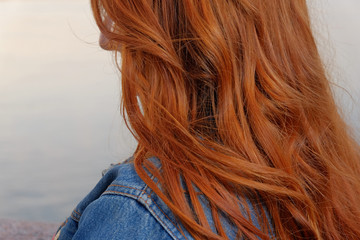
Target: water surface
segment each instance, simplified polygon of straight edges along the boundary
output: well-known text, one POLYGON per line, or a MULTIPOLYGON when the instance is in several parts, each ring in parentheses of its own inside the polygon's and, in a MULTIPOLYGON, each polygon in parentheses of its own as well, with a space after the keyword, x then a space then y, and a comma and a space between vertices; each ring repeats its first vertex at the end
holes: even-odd
POLYGON ((0 217, 44 221, 60 221, 68 215, 75 205, 93 186, 101 176, 101 171, 112 162, 120 161, 130 156, 135 146, 135 142, 119 118, 119 78, 111 61, 111 56, 97 46, 98 32, 90 12, 88 1, 37 1, 28 0, 24 1, 0 1, 0 167, 0 217))

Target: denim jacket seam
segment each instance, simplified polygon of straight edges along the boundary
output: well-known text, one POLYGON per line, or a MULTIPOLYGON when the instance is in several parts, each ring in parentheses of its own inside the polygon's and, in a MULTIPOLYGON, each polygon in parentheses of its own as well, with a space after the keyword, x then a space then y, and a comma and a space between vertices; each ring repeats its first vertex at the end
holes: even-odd
MULTIPOLYGON (((146 205, 150 208, 152 213, 163 223, 164 227, 165 228, 169 230, 171 232, 175 239, 179 239, 176 235, 176 233, 171 229, 170 228, 155 211, 149 202, 142 196, 144 195, 155 205, 157 209, 159 209, 162 214, 166 217, 168 221, 170 221, 177 231, 181 232, 178 227, 160 207, 152 197, 151 194, 152 190, 150 189, 150 193, 146 192, 146 190, 150 188, 149 187, 150 186, 146 185, 141 189, 133 187, 117 184, 110 184, 108 188, 113 187, 127 188, 130 189, 135 190, 139 192, 137 195, 117 190, 107 190, 101 195, 112 194, 119 194, 134 198, 146 205)), ((155 176, 150 177, 153 179, 154 177, 155 176)))
MULTIPOLYGON (((110 184, 108 187, 108 188, 112 186, 117 187, 122 187, 131 189, 139 191, 139 195, 138 193, 139 196, 143 191, 144 193, 144 190, 134 187, 126 186, 127 185, 115 184, 110 184)), ((110 190, 106 190, 104 193, 108 191, 112 191, 110 190)))
MULTIPOLYGON (((149 196, 152 201, 162 213, 173 225, 179 232, 181 232, 179 228, 177 226, 168 216, 160 207, 154 200, 151 196, 150 194, 149 196)), ((185 237, 184 235, 185 239, 187 239, 186 236, 185 237)))
MULTIPOLYGON (((162 222, 163 224, 162 226, 170 231, 175 239, 179 239, 175 234, 165 223, 161 218, 161 217, 157 215, 153 208, 152 209, 150 205, 142 196, 142 194, 136 195, 120 191, 116 190, 108 190, 104 192, 104 195, 114 194, 118 195, 117 194, 128 196, 134 198, 139 202, 141 203, 142 202, 150 208, 149 211, 157 217, 156 219, 162 222), (141 201, 138 200, 143 200, 141 201)), ((143 194, 150 198, 151 201, 154 202, 150 195, 145 192, 143 192, 143 194)), ((171 221, 165 213, 161 211, 167 218, 171 221)), ((137 190, 141 191, 145 191, 143 190, 137 189, 137 190)), ((156 206, 158 206, 157 203, 156 206)), ((125 187, 127 186, 122 186, 125 187)))
MULTIPOLYGON (((148 185, 144 185, 146 186, 142 189, 134 188, 135 187, 126 186, 118 184, 110 184, 109 187, 113 186, 116 187, 120 187, 127 188, 139 191, 139 194, 137 195, 132 194, 119 191, 111 190, 106 190, 103 194, 103 195, 108 194, 119 194, 126 195, 130 197, 135 198, 138 200, 141 200, 147 205, 151 208, 150 204, 142 197, 142 195, 146 195, 156 206, 161 212, 173 225, 179 232, 181 232, 174 222, 170 219, 168 215, 165 213, 151 196, 151 194, 152 190, 150 188, 150 193, 148 193, 147 194, 146 189, 148 189, 148 185)), ((175 235, 175 234, 161 219, 154 211, 154 209, 152 209, 154 213, 163 223, 169 230, 171 232, 175 235)), ((153 179, 154 177, 155 176, 150 177, 153 179)))
MULTIPOLYGON (((178 232, 182 235, 181 232, 182 232, 178 227, 170 218, 161 208, 151 196, 151 193, 154 193, 152 189, 149 190, 149 193, 146 193, 146 189, 150 188, 149 187, 147 184, 145 188, 144 188, 142 193, 139 194, 145 194, 150 198, 151 202, 153 202, 163 215, 172 223, 173 227, 175 227, 178 232)), ((151 180, 152 180, 156 177, 153 175, 151 175, 151 180)), ((168 226, 169 231, 173 232, 168 226)), ((184 235, 183 235, 185 238, 187 240, 187 237, 184 235)), ((177 239, 178 239, 175 235, 174 237, 177 239)), ((150 204, 149 207, 151 208, 150 204)), ((156 215, 155 211, 154 214, 156 215)), ((165 226, 165 223, 164 224, 165 226)))
POLYGON ((154 200, 151 196, 152 189, 150 193, 145 192, 148 187, 148 185, 146 185, 143 189, 143 190, 136 188, 133 187, 116 184, 110 184, 109 187, 113 186, 116 187, 122 187, 132 189, 139 191, 140 191, 138 195, 137 196, 135 195, 119 191, 107 190, 102 194, 112 193, 117 194, 115 193, 120 193, 125 195, 129 195, 129 196, 140 200, 141 198, 144 202, 144 203, 148 204, 143 197, 141 197, 142 194, 146 195, 157 207, 162 213, 175 227, 179 232, 181 232, 179 228, 176 225, 169 217, 160 207, 154 200))
POLYGON ((82 214, 81 214, 77 211, 75 210, 77 209, 74 209, 71 214, 70 216, 74 221, 79 222, 80 219, 82 214))
MULTIPOLYGON (((147 184, 146 184, 139 195, 139 197, 142 197, 142 195, 147 195, 148 199, 149 197, 151 201, 150 202, 155 204, 157 207, 161 212, 173 225, 173 227, 175 227, 179 232, 179 230, 177 227, 171 220, 161 209, 156 203, 152 197, 151 198, 152 188, 151 190, 147 184), (149 193, 146 192, 146 189, 149 189, 149 193)), ((150 213, 151 212, 163 223, 164 228, 169 230, 173 235, 175 239, 179 239, 175 234, 175 232, 166 224, 165 223, 161 217, 156 214, 155 209, 152 208, 151 205, 144 201, 145 205, 146 203, 149 208, 150 213), (153 210, 151 211, 150 210, 150 209, 153 210)), ((156 177, 153 175, 151 175, 151 180, 152 180, 156 177)))
POLYGON ((61 232, 61 231, 67 223, 69 219, 68 217, 63 223, 62 221, 62 223, 58 228, 54 234, 53 239, 53 240, 57 240, 61 232))
POLYGON ((139 198, 143 198, 138 196, 140 195, 137 195, 133 194, 120 191, 116 190, 108 190, 104 192, 103 195, 118 195, 125 196, 135 199, 133 200, 138 200, 139 198))

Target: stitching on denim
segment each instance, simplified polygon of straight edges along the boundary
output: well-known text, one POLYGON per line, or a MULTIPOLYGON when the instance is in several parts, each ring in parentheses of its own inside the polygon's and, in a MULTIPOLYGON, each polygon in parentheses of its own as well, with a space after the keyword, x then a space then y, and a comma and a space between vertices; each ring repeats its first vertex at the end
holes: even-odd
MULTIPOLYGON (((146 192, 146 190, 149 186, 148 187, 147 183, 142 191, 143 192, 147 193, 146 192)), ((152 181, 155 177, 153 174, 151 177, 151 179, 152 181)), ((151 199, 151 196, 150 197, 151 199)))
POLYGON ((62 227, 66 225, 68 221, 68 219, 66 219, 61 225, 60 227, 62 227))
MULTIPOLYGON (((179 232, 181 232, 179 228, 177 226, 168 216, 160 207, 156 202, 157 201, 154 201, 151 197, 150 195, 150 197, 154 203, 159 209, 166 217, 175 227, 179 232)), ((188 238, 186 237, 184 233, 185 240, 186 239, 188 238)))
MULTIPOLYGON (((119 191, 105 191, 104 194, 107 193, 120 193, 122 194, 131 196, 136 197, 143 200, 145 202, 146 202, 145 199, 142 198, 142 196, 138 196, 131 194, 119 191)), ((154 210, 153 212, 162 223, 163 223, 164 227, 165 227, 173 234, 176 239, 178 239, 175 235, 175 233, 169 228, 168 227, 163 221, 156 213, 154 210)), ((147 193, 143 193, 145 194, 151 199, 153 200, 150 195, 147 194, 147 193)), ((143 191, 141 190, 137 189, 140 191, 143 191)), ((169 220, 171 221, 170 218, 169 220)), ((124 187, 126 187, 125 185, 124 187)), ((165 215, 166 217, 166 214, 165 215)))
POLYGON ((79 222, 79 220, 81 216, 80 214, 79 218, 74 215, 74 212, 76 212, 74 209, 70 217, 74 220, 74 221, 79 222))
MULTIPOLYGON (((153 192, 151 188, 150 191, 151 191, 148 195, 145 191, 149 186, 147 184, 146 187, 145 186, 144 191, 145 193, 152 201, 165 216, 173 225, 180 233, 183 233, 183 231, 178 228, 178 225, 173 222, 170 218, 161 208, 151 196, 151 192, 153 192)), ((153 174, 151 177, 151 180, 154 180, 155 176, 153 174)), ((185 235, 184 233, 183 237, 184 236, 186 240, 188 240, 188 239, 185 235)))
POLYGON ((112 190, 108 190, 103 193, 104 194, 108 194, 113 193, 114 194, 121 193, 125 195, 126 196, 137 198, 139 196, 132 194, 123 192, 112 190))
MULTIPOLYGON (((165 216, 175 227, 179 232, 181 232, 177 225, 171 220, 169 216, 165 213, 151 196, 151 195, 145 192, 145 190, 148 186, 147 184, 144 190, 142 190, 135 188, 127 186, 115 184, 112 184, 108 186, 115 186, 128 188, 137 190, 146 195, 152 200, 159 209, 165 216)), ((139 196, 131 195, 137 198, 141 198, 141 196, 139 196)), ((108 190, 103 193, 110 192, 110 190, 108 190)), ((118 191, 114 191, 115 194, 118 191)), ((120 192, 118 193, 122 193, 124 192, 120 192)), ((185 239, 187 239, 186 237, 185 235, 185 239)), ((145 201, 143 198, 142 199, 145 201)))
POLYGON ((116 184, 110 184, 108 188, 112 186, 119 187, 123 187, 132 189, 141 191, 142 193, 143 191, 143 190, 136 188, 122 185, 116 184))
MULTIPOLYGON (((145 186, 141 191, 142 194, 145 194, 149 196, 146 192, 146 190, 148 187, 148 185, 145 185, 145 186)), ((150 198, 151 198, 151 197, 150 196, 150 198)))
POLYGON ((83 215, 81 214, 75 210, 72 211, 74 212, 80 216, 83 215))

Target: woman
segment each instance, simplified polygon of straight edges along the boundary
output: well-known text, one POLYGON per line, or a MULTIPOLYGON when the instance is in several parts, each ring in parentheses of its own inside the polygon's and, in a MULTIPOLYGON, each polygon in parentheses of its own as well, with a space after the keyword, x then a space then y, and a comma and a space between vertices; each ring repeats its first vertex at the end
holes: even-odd
POLYGON ((93 190, 75 209, 59 230, 55 239, 360 239, 360 147, 339 112, 313 36, 305 0, 181 0, 91 0, 92 7, 96 22, 102 34, 101 46, 121 56, 122 92, 122 113, 138 144, 135 154, 124 162, 111 167, 93 190))

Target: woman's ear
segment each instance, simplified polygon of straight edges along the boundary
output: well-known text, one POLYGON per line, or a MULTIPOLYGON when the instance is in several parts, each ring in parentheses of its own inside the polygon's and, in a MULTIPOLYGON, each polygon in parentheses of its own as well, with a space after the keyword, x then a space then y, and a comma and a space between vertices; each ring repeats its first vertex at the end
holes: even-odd
MULTIPOLYGON (((100 33, 99 40, 99 44, 102 49, 107 50, 114 50, 114 47, 111 40, 110 40, 102 33, 100 33)), ((107 16, 105 18, 105 25, 108 31, 112 32, 114 29, 114 22, 109 18, 111 17, 107 16)))
POLYGON ((108 38, 107 39, 103 33, 100 33, 99 42, 100 47, 105 50, 111 50, 110 45, 110 40, 108 38))

